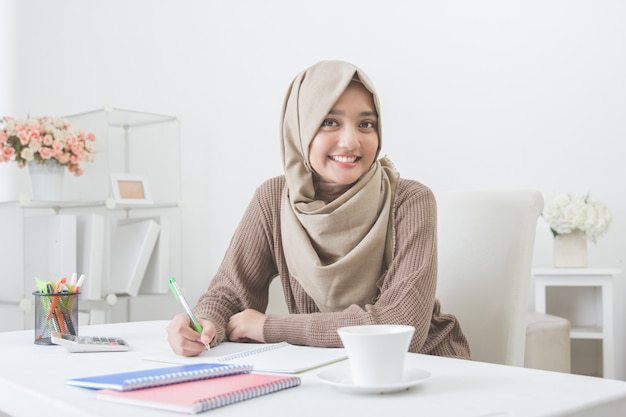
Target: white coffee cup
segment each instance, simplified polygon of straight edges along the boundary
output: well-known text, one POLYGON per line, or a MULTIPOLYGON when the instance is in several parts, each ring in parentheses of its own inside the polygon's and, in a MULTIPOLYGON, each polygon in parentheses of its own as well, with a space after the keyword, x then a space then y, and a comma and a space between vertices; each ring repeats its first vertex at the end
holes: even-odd
POLYGON ((399 383, 403 378, 405 360, 412 336, 415 330, 413 326, 403 325, 362 325, 338 328, 338 333, 347 351, 354 385, 385 385, 399 383))

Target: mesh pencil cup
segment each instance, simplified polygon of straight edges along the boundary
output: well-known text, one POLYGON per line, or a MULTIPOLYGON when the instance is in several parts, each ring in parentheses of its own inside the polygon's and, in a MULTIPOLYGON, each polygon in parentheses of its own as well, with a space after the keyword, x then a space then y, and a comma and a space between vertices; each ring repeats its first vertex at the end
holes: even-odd
POLYGON ((81 293, 41 293, 36 291, 32 293, 35 297, 35 333, 34 344, 49 345, 51 344, 51 333, 54 331, 78 335, 78 295, 81 293))

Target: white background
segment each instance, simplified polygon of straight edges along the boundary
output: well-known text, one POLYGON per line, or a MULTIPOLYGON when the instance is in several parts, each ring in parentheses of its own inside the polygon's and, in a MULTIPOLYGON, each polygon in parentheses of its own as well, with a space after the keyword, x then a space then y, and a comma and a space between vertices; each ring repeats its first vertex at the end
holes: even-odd
MULTIPOLYGON (((298 0, 106 0, 0 0, 0 114, 17 117, 74 114, 107 106, 182 116, 183 234, 183 272, 187 296, 192 304, 208 283, 256 186, 265 178, 282 174, 279 151, 279 116, 286 88, 296 73, 321 59, 347 59, 364 69, 374 81, 382 100, 383 149, 404 177, 420 180, 436 191, 472 188, 537 188, 547 197, 556 192, 590 192, 608 205, 614 216, 613 228, 594 245, 589 245, 590 267, 622 267, 626 250, 624 143, 626 127, 626 2, 615 0, 442 1, 298 0)), ((617 287, 618 377, 624 380, 624 278, 620 274, 617 287)), ((548 227, 539 219, 534 266, 552 266, 552 240, 548 227)), ((23 175, 12 165, 0 165, 0 198, 11 198, 13 184, 23 175)))

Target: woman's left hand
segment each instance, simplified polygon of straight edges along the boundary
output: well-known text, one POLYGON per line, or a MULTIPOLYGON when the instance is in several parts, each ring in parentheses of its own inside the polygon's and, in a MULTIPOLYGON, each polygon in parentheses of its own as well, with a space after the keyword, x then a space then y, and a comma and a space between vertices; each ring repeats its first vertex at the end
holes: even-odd
POLYGON ((227 336, 230 341, 241 342, 258 342, 265 343, 263 332, 264 324, 267 317, 266 315, 258 311, 251 309, 247 309, 230 317, 226 327, 227 336))

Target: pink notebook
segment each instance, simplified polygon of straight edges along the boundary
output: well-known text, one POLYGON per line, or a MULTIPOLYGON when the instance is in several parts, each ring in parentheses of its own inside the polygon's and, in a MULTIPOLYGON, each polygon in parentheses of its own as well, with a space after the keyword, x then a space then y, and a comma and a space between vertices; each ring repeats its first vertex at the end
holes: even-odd
POLYGON ((205 411, 300 385, 300 378, 296 376, 261 374, 239 374, 211 379, 201 380, 124 392, 106 389, 97 391, 95 395, 97 399, 161 409, 191 414, 199 413, 205 411))

